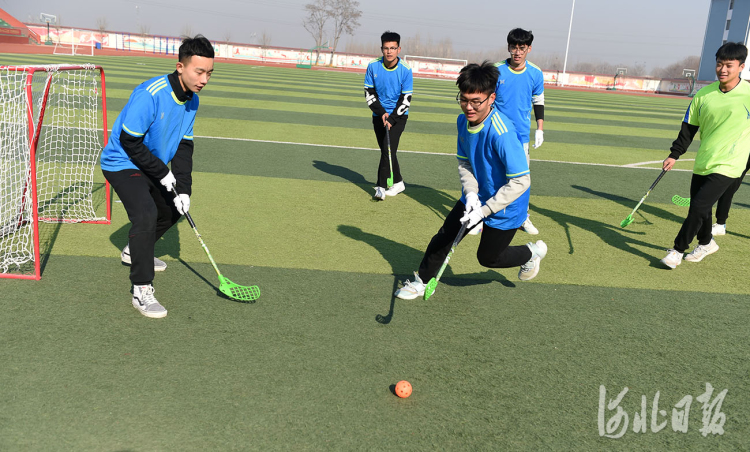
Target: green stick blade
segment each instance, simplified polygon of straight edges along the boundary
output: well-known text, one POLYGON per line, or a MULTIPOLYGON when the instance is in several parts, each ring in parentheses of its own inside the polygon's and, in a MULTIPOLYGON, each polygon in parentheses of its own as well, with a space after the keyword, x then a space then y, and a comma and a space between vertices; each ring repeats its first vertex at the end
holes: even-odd
POLYGON ((691 198, 684 198, 678 195, 674 195, 672 198, 672 202, 676 205, 684 207, 689 207, 691 198))
POLYGON ((251 286, 244 286, 234 283, 226 278, 224 277, 220 277, 220 285, 219 290, 227 296, 233 299, 241 301, 256 301, 260 296, 260 291, 259 287, 255 285, 251 286))
POLYGON ((387 188, 391 188, 393 185, 393 178, 392 176, 387 179, 387 188))
POLYGON ((625 227, 632 223, 634 220, 632 216, 633 215, 630 215, 620 223, 620 226, 624 228, 625 227))
POLYGON ((434 293, 436 289, 438 283, 437 279, 433 277, 427 284, 425 288, 424 299, 424 300, 428 300, 434 293))

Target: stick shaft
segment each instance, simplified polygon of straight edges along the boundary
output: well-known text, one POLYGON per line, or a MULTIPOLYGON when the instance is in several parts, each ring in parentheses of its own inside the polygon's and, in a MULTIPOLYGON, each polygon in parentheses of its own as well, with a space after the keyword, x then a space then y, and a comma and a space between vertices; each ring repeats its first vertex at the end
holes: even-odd
POLYGON ((666 170, 663 170, 653 183, 637 205, 636 206, 631 213, 630 216, 634 215, 635 213, 661 179, 666 173, 666 170))
MULTIPOLYGON (((222 276, 216 263, 211 255, 209 250, 198 231, 194 222, 189 212, 185 212, 184 216, 185 216, 195 234, 199 241, 204 251, 208 257, 214 269, 221 280, 222 276)), ((174 186, 173 191, 175 196, 179 196, 179 194, 174 186)))
POLYGON ((468 224, 468 220, 466 223, 463 223, 455 239, 448 254, 441 267, 436 277, 436 281, 440 281, 439 280, 447 266, 458 244, 463 236, 468 224))

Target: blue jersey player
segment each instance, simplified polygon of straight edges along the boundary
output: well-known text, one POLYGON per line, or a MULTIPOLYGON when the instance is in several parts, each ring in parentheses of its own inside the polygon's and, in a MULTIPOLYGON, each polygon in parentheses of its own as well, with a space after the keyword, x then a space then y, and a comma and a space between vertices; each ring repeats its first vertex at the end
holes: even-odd
POLYGON ((132 305, 145 317, 160 318, 167 316, 167 310, 156 300, 152 283, 155 271, 165 270, 167 264, 154 257, 154 243, 189 210, 192 181, 193 126, 199 103, 197 94, 208 82, 213 71, 214 48, 204 36, 184 39, 180 47, 176 69, 173 73, 152 78, 137 86, 113 125, 111 135, 101 157, 101 165, 104 175, 120 198, 131 224, 128 236, 128 243, 122 251, 121 260, 130 265, 130 277, 133 287, 132 305), (179 197, 173 194, 175 184, 179 197))
MULTIPOLYGON (((533 35, 531 31, 516 28, 510 31, 507 37, 508 49, 511 57, 496 64, 499 74, 496 90, 495 108, 509 117, 515 127, 519 139, 523 146, 529 161, 530 122, 530 113, 533 108, 537 125, 534 148, 541 146, 544 140, 543 130, 544 114, 544 78, 542 70, 526 59, 532 47, 533 35)), ((537 230, 528 218, 522 226, 523 230, 533 235, 539 234, 537 230)))
POLYGON ((408 281, 394 294, 400 299, 413 299, 424 295, 426 282, 436 276, 463 224, 467 225, 467 230, 483 221, 485 225, 477 252, 479 264, 491 268, 506 268, 520 266, 519 279, 530 280, 538 274, 541 259, 546 256, 548 246, 542 241, 519 246, 509 246, 517 230, 526 219, 529 200, 530 174, 527 159, 513 124, 508 117, 494 108, 495 94, 498 72, 494 65, 486 61, 481 64, 469 64, 461 70, 457 82, 460 91, 457 100, 464 114, 459 115, 457 122, 458 133, 457 148, 458 168, 463 194, 430 242, 413 282, 408 281))
POLYGON ((366 101, 373 113, 373 126, 381 153, 377 176, 374 198, 378 200, 385 200, 385 196, 394 196, 404 191, 405 188, 396 153, 402 133, 406 124, 413 91, 413 78, 411 68, 399 58, 400 48, 400 35, 386 30, 381 37, 381 48, 383 56, 369 63, 366 72, 364 86, 366 101), (386 142, 386 128, 388 128, 390 143, 391 163, 389 163, 388 148, 386 142), (387 187, 387 181, 391 175, 391 164, 392 166, 393 187, 387 187))

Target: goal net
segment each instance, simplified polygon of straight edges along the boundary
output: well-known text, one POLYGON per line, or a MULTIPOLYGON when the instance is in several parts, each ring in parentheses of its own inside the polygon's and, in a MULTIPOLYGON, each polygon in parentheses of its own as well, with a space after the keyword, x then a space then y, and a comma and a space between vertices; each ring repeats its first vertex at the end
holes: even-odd
POLYGON ((71 29, 58 34, 58 39, 53 50, 53 54, 58 55, 78 55, 93 56, 95 44, 93 33, 72 29, 71 29))
POLYGON ((75 66, 52 65, 48 66, 0 66, 0 277, 35 279, 41 278, 40 257, 40 233, 39 222, 60 223, 109 223, 111 218, 109 184, 95 171, 102 148, 107 139, 106 102, 104 72, 100 66, 89 65, 75 66))
POLYGON ((412 73, 417 76, 427 76, 456 79, 460 71, 467 64, 467 60, 461 59, 438 58, 421 56, 405 55, 404 59, 412 69, 412 73))

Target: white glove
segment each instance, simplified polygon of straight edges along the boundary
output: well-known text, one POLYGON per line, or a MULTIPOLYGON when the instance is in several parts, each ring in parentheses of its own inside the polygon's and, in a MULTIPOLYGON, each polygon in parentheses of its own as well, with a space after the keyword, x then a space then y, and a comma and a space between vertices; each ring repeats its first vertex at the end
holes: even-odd
POLYGON ((183 194, 174 197, 174 203, 178 211, 181 215, 185 215, 188 211, 190 206, 190 199, 189 195, 183 194))
POLYGON ((469 212, 475 209, 481 209, 482 205, 478 197, 477 193, 470 192, 465 195, 466 203, 466 212, 469 212))
POLYGON ((176 183, 176 179, 171 171, 169 171, 169 172, 165 177, 160 180, 161 185, 163 185, 167 190, 169 192, 173 191, 173 188, 176 183))
POLYGON ((466 211, 463 216, 460 220, 461 223, 467 223, 467 229, 471 229, 478 224, 483 221, 485 217, 481 207, 480 208, 471 210, 472 211, 466 211))
POLYGON ((535 133, 535 140, 534 147, 535 149, 541 146, 544 141, 544 137, 543 130, 536 130, 535 133))

